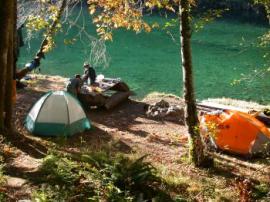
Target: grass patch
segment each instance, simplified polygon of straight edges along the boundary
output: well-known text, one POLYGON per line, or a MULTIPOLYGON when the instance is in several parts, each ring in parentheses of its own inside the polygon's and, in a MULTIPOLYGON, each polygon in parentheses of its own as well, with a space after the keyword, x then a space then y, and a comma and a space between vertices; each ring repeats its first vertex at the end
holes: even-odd
POLYGON ((159 164, 160 165, 156 165, 158 172, 163 181, 166 190, 170 190, 171 195, 175 201, 235 201, 231 199, 237 199, 238 195, 237 191, 232 187, 227 179, 223 177, 216 176, 212 174, 211 169, 202 170, 191 167, 186 163, 182 163, 183 168, 178 171, 174 171, 170 170, 167 166, 159 164))

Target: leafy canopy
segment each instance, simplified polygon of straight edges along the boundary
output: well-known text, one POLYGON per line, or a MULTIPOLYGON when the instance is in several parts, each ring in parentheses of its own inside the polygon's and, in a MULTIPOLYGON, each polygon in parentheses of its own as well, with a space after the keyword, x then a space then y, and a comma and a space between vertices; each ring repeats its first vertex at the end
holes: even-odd
POLYGON ((93 17, 93 22, 96 26, 98 35, 105 40, 112 40, 112 30, 120 28, 124 28, 135 31, 137 33, 143 30, 149 33, 156 25, 155 23, 151 26, 143 20, 143 13, 151 10, 155 8, 164 8, 171 11, 175 12, 174 8, 177 4, 179 0, 148 0, 144 1, 130 0, 88 0, 89 8, 89 12, 93 17))

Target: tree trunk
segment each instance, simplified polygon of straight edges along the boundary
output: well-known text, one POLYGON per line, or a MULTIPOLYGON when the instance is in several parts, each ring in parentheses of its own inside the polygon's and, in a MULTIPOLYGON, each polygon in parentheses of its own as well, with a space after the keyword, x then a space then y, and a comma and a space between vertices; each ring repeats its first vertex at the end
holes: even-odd
POLYGON ((10 131, 12 130, 12 108, 13 102, 12 104, 13 86, 13 79, 14 59, 14 52, 15 51, 14 41, 16 30, 16 8, 17 10, 16 0, 9 0, 10 4, 11 4, 9 14, 10 19, 11 17, 9 29, 8 34, 9 32, 9 44, 8 48, 9 48, 8 52, 7 65, 6 75, 5 94, 5 109, 6 115, 4 123, 6 128, 10 131))
POLYGON ((204 150, 204 146, 202 142, 199 130, 199 123, 197 115, 196 105, 194 92, 193 77, 192 67, 191 38, 191 28, 190 23, 191 19, 190 12, 190 4, 188 0, 181 0, 179 4, 180 33, 181 47, 182 70, 183 74, 183 86, 185 105, 185 121, 188 128, 189 138, 189 157, 191 162, 196 166, 202 166, 204 162, 205 158, 204 150))
POLYGON ((1 69, 0 74, 0 133, 4 133, 4 110, 5 102, 4 104, 5 92, 6 75, 7 65, 8 49, 9 43, 9 28, 12 24, 11 23, 11 8, 12 2, 10 1, 1 1, 0 4, 0 55, 0 65, 1 69))

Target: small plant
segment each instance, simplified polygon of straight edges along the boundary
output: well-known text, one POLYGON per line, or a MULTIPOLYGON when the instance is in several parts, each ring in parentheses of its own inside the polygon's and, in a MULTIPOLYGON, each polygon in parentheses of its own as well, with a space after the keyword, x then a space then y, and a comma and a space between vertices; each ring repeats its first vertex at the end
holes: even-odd
POLYGON ((4 184, 6 182, 6 178, 5 178, 3 169, 4 165, 2 160, 0 156, 0 186, 4 184))
POLYGON ((32 201, 35 202, 41 202, 60 201, 67 201, 65 200, 69 198, 73 195, 70 193, 72 193, 71 189, 64 187, 63 187, 56 185, 43 184, 41 188, 35 191, 32 195, 32 201))
POLYGON ((67 158, 60 158, 62 157, 56 155, 50 154, 44 158, 40 171, 44 174, 45 178, 44 180, 53 184, 55 183, 57 184, 70 185, 74 184, 74 183, 78 177, 78 174, 73 172, 78 166, 67 158))
POLYGON ((74 201, 80 201, 84 199, 91 198, 97 198, 95 191, 95 188, 99 188, 95 183, 94 177, 92 173, 95 173, 95 171, 91 170, 91 166, 81 164, 81 163, 73 160, 69 157, 61 155, 62 154, 52 153, 45 157, 43 161, 42 165, 40 169, 40 173, 44 176, 37 180, 40 184, 41 181, 44 185, 33 194, 33 198, 37 201, 65 201, 70 198, 74 199, 74 201))
POLYGON ((150 198, 154 196, 155 192, 155 191, 152 186, 155 183, 160 183, 159 179, 156 175, 156 171, 152 165, 150 163, 144 162, 145 156, 142 157, 136 160, 131 160, 127 158, 121 156, 121 157, 117 158, 112 168, 111 173, 111 177, 114 184, 118 187, 123 190, 128 190, 133 194, 138 196, 139 194, 143 194, 145 198, 150 198))
POLYGON ((175 201, 178 202, 188 202, 188 200, 184 198, 183 198, 180 196, 176 196, 175 201))
POLYGON ((6 201, 6 197, 7 198, 5 193, 0 192, 0 201, 6 201))
POLYGON ((146 156, 139 158, 134 160, 124 156, 123 155, 113 156, 108 153, 104 152, 96 152, 98 153, 91 154, 87 156, 85 154, 83 157, 84 160, 93 165, 98 169, 99 169, 102 176, 101 180, 104 185, 105 183, 109 193, 108 198, 109 196, 110 201, 121 201, 119 197, 128 201, 134 198, 134 200, 148 200, 162 195, 160 190, 156 187, 161 183, 161 179, 156 175, 156 169, 149 163, 144 161, 146 156))
POLYGON ((259 184, 254 186, 252 190, 252 198, 253 198, 257 200, 263 199, 267 197, 268 197, 268 201, 270 198, 270 184, 261 183, 259 184))
POLYGON ((264 109, 263 113, 267 116, 270 116, 270 109, 266 108, 268 109, 264 109))
POLYGON ((4 161, 2 156, 0 153, 0 201, 5 201, 6 197, 5 191, 1 189, 2 185, 4 185, 6 182, 6 176, 5 178, 3 167, 4 169, 4 161))
POLYGON ((43 190, 38 190, 34 192, 32 196, 32 200, 36 202, 46 202, 48 201, 48 197, 47 193, 43 190))

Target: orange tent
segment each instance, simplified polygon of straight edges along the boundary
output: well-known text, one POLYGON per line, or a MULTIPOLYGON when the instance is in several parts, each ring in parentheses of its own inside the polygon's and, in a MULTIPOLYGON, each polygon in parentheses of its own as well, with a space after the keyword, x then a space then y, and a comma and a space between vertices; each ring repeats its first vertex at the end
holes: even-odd
POLYGON ((220 112, 206 114, 201 117, 200 122, 201 122, 200 126, 201 132, 204 137, 208 137, 215 146, 221 149, 240 154, 252 154, 265 151, 269 149, 270 141, 270 132, 268 128, 261 122, 251 115, 246 113, 242 112, 231 110, 218 111, 220 112))

